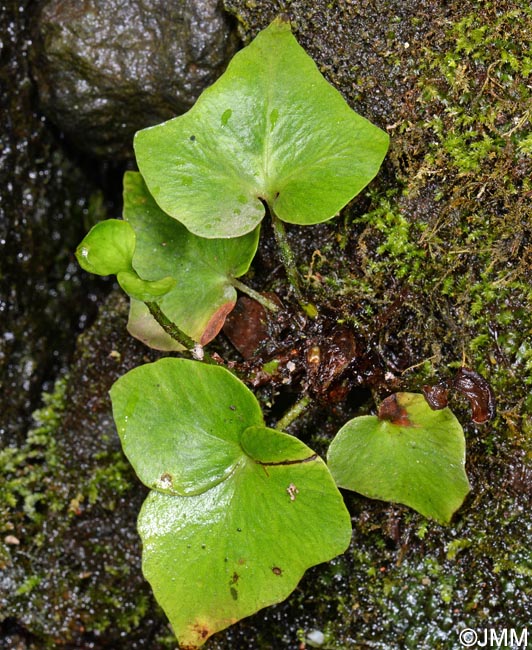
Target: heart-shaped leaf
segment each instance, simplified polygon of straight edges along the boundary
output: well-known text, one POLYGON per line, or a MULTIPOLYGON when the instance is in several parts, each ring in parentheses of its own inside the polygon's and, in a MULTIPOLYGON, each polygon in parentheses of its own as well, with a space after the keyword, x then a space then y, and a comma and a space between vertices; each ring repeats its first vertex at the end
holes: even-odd
POLYGON ((378 416, 364 416, 355 418, 344 425, 330 445, 328 456, 328 466, 338 486, 358 492, 368 497, 405 504, 426 516, 445 523, 449 522, 453 514, 461 505, 469 490, 469 485, 465 469, 465 441, 462 426, 448 408, 437 411, 431 409, 422 394, 398 393, 384 400, 380 407, 378 416))
POLYGON ((157 489, 149 494, 140 513, 138 525, 143 544, 143 570, 174 629, 182 648, 199 648, 211 634, 264 607, 287 598, 308 567, 328 560, 347 549, 351 535, 350 516, 324 462, 298 439, 265 427, 256 398, 241 382, 225 369, 183 359, 164 359, 131 371, 117 381, 111 391, 114 415, 125 452, 143 482, 157 489))
MULTIPOLYGON (((223 239, 204 239, 191 234, 183 225, 168 217, 157 205, 148 191, 139 173, 127 172, 124 177, 124 218, 132 227, 136 236, 136 244, 133 258, 133 266, 140 277, 153 281, 165 275, 174 279, 174 286, 157 301, 165 315, 193 339, 204 344, 213 339, 222 327, 226 316, 235 306, 237 295, 231 281, 247 272, 258 246, 259 228, 245 236, 229 240, 223 239)), ((162 335, 162 329, 150 315, 146 306, 136 305, 130 312, 128 328, 131 333, 148 344, 161 349, 175 349, 175 344, 169 337, 162 335)))
POLYGON ((278 19, 256 37, 254 41, 235 56, 220 79, 203 93, 191 110, 171 121, 137 132, 134 143, 138 165, 152 195, 164 211, 184 224, 192 232, 203 237, 235 237, 254 230, 265 214, 264 200, 282 221, 302 225, 319 223, 331 218, 376 175, 388 148, 388 135, 353 111, 338 92, 323 77, 314 63, 292 35, 289 24, 278 19))

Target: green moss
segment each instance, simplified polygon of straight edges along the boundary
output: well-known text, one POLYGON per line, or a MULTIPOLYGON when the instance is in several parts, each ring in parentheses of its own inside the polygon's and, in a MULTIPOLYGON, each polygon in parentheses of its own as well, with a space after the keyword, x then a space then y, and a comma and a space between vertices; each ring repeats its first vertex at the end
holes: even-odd
POLYGON ((386 323, 388 340, 394 338, 394 353, 398 354, 401 343, 415 354, 404 362, 416 366, 412 381, 418 385, 428 377, 423 360, 450 367, 464 361, 489 378, 498 395, 501 417, 513 428, 521 426, 532 405, 530 396, 532 341, 530 324, 532 261, 532 160, 529 153, 532 95, 530 80, 532 49, 532 10, 527 2, 483 3, 482 10, 466 14, 422 50, 419 65, 417 123, 409 113, 407 120, 394 125, 392 158, 402 161, 396 181, 401 189, 384 191, 377 187, 366 195, 371 207, 363 216, 353 215, 348 226, 353 229, 354 266, 351 278, 343 273, 336 285, 342 293, 358 303, 357 322, 371 327, 370 318, 392 309, 394 321, 386 323), (401 311, 392 308, 396 300, 401 300, 401 311))
MULTIPOLYGON (((344 559, 349 565, 332 583, 326 576, 327 570, 312 572, 301 584, 301 593, 317 593, 324 606, 313 610, 309 621, 299 617, 299 639, 315 626, 326 633, 326 647, 338 650, 361 646, 450 650, 458 645, 458 632, 464 627, 526 627, 532 615, 528 596, 531 565, 529 501, 532 452, 532 248, 531 72, 532 10, 528 1, 471 3, 449 6, 455 21, 435 30, 409 61, 399 57, 405 87, 415 77, 415 91, 396 110, 391 131, 391 190, 377 183, 346 212, 335 230, 322 229, 316 248, 302 272, 321 304, 341 305, 342 317, 360 332, 370 333, 389 370, 412 390, 449 375, 464 362, 488 378, 498 398, 498 419, 483 428, 472 426, 467 404, 455 398, 452 405, 465 425, 468 439, 468 467, 473 493, 451 527, 443 528, 403 509, 349 497, 354 523, 354 543, 344 559)), ((357 87, 374 88, 379 81, 368 72, 357 87)), ((328 69, 340 79, 342 71, 328 69)))
POLYGON ((113 451, 109 452, 102 452, 96 456, 95 460, 102 464, 97 467, 83 489, 83 494, 87 497, 89 504, 93 505, 99 501, 102 506, 111 511, 115 509, 117 504, 117 499, 128 491, 132 486, 132 478, 131 467, 124 457, 121 451, 113 451))
POLYGON ((432 116, 421 123, 421 128, 432 134, 431 144, 417 171, 416 178, 409 183, 409 191, 418 196, 427 186, 427 179, 442 183, 442 193, 451 199, 430 226, 426 243, 433 248, 432 262, 435 271, 447 268, 441 288, 443 294, 453 300, 456 310, 453 316, 457 326, 463 333, 463 350, 478 370, 489 376, 500 398, 503 417, 520 418, 530 411, 529 391, 532 380, 530 362, 532 343, 529 314, 532 304, 530 238, 532 233, 531 210, 532 160, 526 152, 530 135, 532 92, 529 81, 532 57, 532 9, 528 3, 519 2, 506 12, 500 4, 487 3, 483 11, 467 15, 449 30, 440 52, 427 50, 420 90, 426 102, 425 113, 432 116))
POLYGON ((411 222, 401 210, 398 200, 398 189, 385 192, 372 192, 368 193, 373 209, 365 214, 353 218, 350 227, 357 229, 363 226, 362 232, 358 239, 358 245, 361 250, 361 268, 366 275, 381 276, 381 281, 392 271, 396 278, 413 283, 422 278, 423 267, 428 257, 428 250, 420 244, 427 224, 411 222))
POLYGON ((17 596, 21 596, 30 593, 39 585, 42 580, 42 576, 32 575, 34 576, 30 576, 17 588, 16 593, 17 596))
POLYGON ((23 516, 36 523, 41 522, 47 509, 56 510, 60 508, 60 502, 56 497, 56 493, 51 487, 53 473, 58 463, 56 444, 56 433, 58 424, 65 406, 66 377, 57 381, 53 392, 43 395, 44 406, 34 413, 35 428, 31 429, 23 446, 19 448, 13 447, 6 447, 0 451, 0 473, 4 479, 0 482, 0 532, 6 532, 16 528, 23 516))
MULTIPOLYGON (((143 498, 143 492, 121 452, 108 410, 107 390, 121 363, 103 346, 96 346, 89 334, 80 341, 80 350, 68 377, 57 383, 53 394, 44 396, 45 406, 34 415, 35 425, 28 434, 26 444, 20 449, 5 449, 0 455, 3 476, 0 517, 4 541, 0 562, 8 589, 0 590, 0 608, 11 617, 26 621, 27 630, 37 638, 39 648, 54 648, 58 638, 77 647, 86 635, 102 635, 119 645, 125 633, 132 639, 150 634, 139 630, 142 620, 154 629, 164 620, 162 614, 157 614, 150 591, 140 572, 140 546, 135 528, 135 517, 143 498)), ((138 351, 138 346, 121 344, 127 335, 116 336, 116 313, 122 314, 126 306, 122 300, 113 300, 114 318, 107 314, 100 322, 99 335, 108 327, 104 337, 111 350, 120 348, 125 358, 138 351)))

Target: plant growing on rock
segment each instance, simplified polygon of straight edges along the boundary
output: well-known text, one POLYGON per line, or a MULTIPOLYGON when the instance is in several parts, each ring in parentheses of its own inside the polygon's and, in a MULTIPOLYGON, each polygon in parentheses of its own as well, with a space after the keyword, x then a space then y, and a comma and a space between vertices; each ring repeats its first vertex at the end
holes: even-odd
POLYGON ((88 234, 78 248, 77 255, 81 265, 87 270, 103 275, 116 274, 118 282, 131 299, 130 316, 128 326, 129 332, 152 347, 165 350, 192 348, 195 342, 205 344, 214 338, 223 324, 225 315, 233 308, 236 301, 236 286, 257 295, 235 279, 248 271, 258 245, 258 229, 241 237, 229 239, 203 239, 192 234, 181 224, 164 214, 148 192, 141 176, 135 172, 126 172, 124 179, 124 220, 109 220, 98 223, 88 234), (157 318, 176 324, 181 331, 181 341, 175 341, 150 314, 150 309, 157 318))
POLYGON ((132 370, 116 382, 111 391, 114 417, 124 450, 140 478, 151 490, 140 513, 138 524, 143 543, 143 571, 170 620, 182 647, 199 647, 211 634, 267 605, 281 601, 291 593, 308 567, 330 559, 347 549, 351 535, 350 516, 324 462, 297 438, 266 427, 256 397, 226 369, 183 359, 164 359, 132 370))
POLYGON ((403 503, 440 522, 448 522, 470 489, 464 469, 465 446, 462 428, 448 409, 433 411, 421 395, 400 393, 383 400, 378 415, 352 419, 340 431, 329 449, 328 466, 300 440, 281 431, 297 412, 297 408, 274 429, 266 426, 256 398, 242 382, 201 349, 219 332, 236 299, 236 289, 246 292, 273 312, 279 305, 236 280, 248 271, 258 246, 260 223, 268 211, 289 282, 303 311, 316 317, 318 310, 304 297, 283 223, 311 225, 330 219, 376 175, 388 147, 388 135, 351 110, 339 93, 327 83, 291 33, 288 23, 277 20, 234 58, 224 74, 185 115, 137 133, 135 147, 140 173, 127 173, 124 180, 124 220, 109 220, 96 225, 77 248, 78 261, 86 270, 104 275, 113 274, 131 299, 129 330, 148 344, 164 350, 188 350, 208 364, 182 358, 161 360, 132 370, 116 382, 111 391, 114 417, 124 451, 142 482, 151 490, 139 515, 139 529, 143 542, 143 569, 183 648, 198 648, 210 635, 258 609, 286 598, 308 567, 335 557, 349 546, 351 520, 336 485, 373 497, 403 503))

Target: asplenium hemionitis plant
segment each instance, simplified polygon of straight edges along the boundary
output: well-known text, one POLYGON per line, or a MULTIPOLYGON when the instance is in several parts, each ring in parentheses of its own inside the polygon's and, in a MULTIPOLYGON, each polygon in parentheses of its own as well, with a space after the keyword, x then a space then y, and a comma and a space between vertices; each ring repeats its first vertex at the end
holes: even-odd
MULTIPOLYGON (((198 648, 215 632, 291 594, 306 569, 346 551, 351 537, 351 520, 337 486, 374 498, 402 503, 441 523, 449 522, 468 492, 463 429, 444 402, 429 406, 423 394, 393 393, 380 404, 377 415, 359 417, 345 423, 329 447, 328 464, 298 439, 280 430, 310 402, 307 394, 274 429, 266 425, 257 399, 247 386, 203 347, 217 335, 242 290, 271 312, 282 310, 278 299, 256 292, 237 279, 247 273, 257 250, 262 219, 269 217, 292 292, 306 318, 317 317, 318 309, 305 297, 283 224, 314 225, 331 219, 375 177, 388 148, 388 135, 352 110, 337 91, 329 85, 291 33, 289 23, 277 19, 233 58, 226 71, 186 114, 136 134, 135 149, 139 171, 124 175, 124 218, 97 223, 80 245, 76 255, 83 269, 102 275, 115 274, 122 289, 131 297, 128 331, 152 347, 196 358, 167 358, 133 369, 115 383, 111 391, 114 418, 125 454, 150 492, 137 521, 143 542, 143 571, 171 623, 182 648, 198 648)), ((277 361, 260 368, 264 376, 275 376, 277 361)), ((256 375, 241 373, 241 378, 256 386, 256 375)))

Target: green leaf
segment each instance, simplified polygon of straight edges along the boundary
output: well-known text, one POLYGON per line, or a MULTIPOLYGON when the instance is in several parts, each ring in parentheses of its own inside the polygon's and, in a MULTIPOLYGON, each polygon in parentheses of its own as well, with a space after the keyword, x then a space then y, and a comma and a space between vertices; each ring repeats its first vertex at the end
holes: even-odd
POLYGON ((462 427, 449 408, 433 412, 421 394, 397 393, 384 400, 379 411, 379 416, 364 416, 355 418, 342 427, 330 446, 328 454, 328 466, 338 486, 358 492, 368 497, 406 504, 425 516, 447 524, 454 513, 461 505, 469 490, 469 485, 465 469, 465 441, 462 427))
POLYGON ((133 271, 122 271, 117 274, 117 280, 124 291, 130 296, 138 300, 147 301, 154 300, 169 292, 175 285, 176 282, 174 278, 168 276, 160 280, 150 281, 143 280, 133 271))
POLYGON ((153 300, 169 291, 175 285, 175 280, 170 277, 149 281, 141 279, 133 268, 133 259, 136 246, 136 238, 134 230, 126 221, 111 219, 96 224, 88 233, 76 250, 76 256, 79 264, 84 270, 102 276, 116 274, 118 282, 124 291, 133 298, 140 300, 153 300))
POLYGON ((85 237, 76 250, 76 257, 81 267, 88 272, 104 276, 132 270, 132 261, 135 248, 135 234, 130 225, 121 220, 109 219, 96 224, 85 237))
POLYGON ((230 474, 243 456, 239 441, 241 434, 250 426, 263 426, 262 413, 254 395, 233 375, 223 367, 210 366, 184 359, 164 359, 136 368, 117 380, 110 391, 114 418, 124 451, 140 479, 147 487, 171 494, 196 494, 220 482, 230 474))
POLYGON ((265 427, 256 397, 226 369, 183 359, 164 359, 131 371, 116 382, 111 391, 114 415, 125 452, 144 484, 157 488, 149 494, 140 513, 138 525, 143 544, 143 570, 170 621, 182 648, 198 648, 209 636, 264 607, 282 600, 292 592, 306 569, 344 552, 351 538, 351 518, 324 462, 297 438, 265 427))
POLYGON ((167 122, 138 132, 134 143, 138 165, 152 195, 164 211, 181 222, 193 233, 208 238, 240 236, 251 231, 261 222, 265 212, 263 201, 285 222, 304 225, 319 223, 330 219, 376 175, 388 148, 388 136, 350 108, 338 91, 325 80, 312 60, 298 44, 286 22, 276 20, 233 58, 223 76, 202 94, 194 106, 185 114, 167 122))
POLYGON ((275 444, 272 445, 272 435, 263 435, 263 427, 249 426, 242 434, 240 441, 243 451, 257 462, 266 465, 273 465, 286 463, 286 459, 290 459, 290 462, 301 462, 307 460, 313 453, 295 437, 275 430, 268 430, 274 432, 275 444))
MULTIPOLYGON (((165 315, 193 339, 204 344, 213 339, 223 325, 225 318, 235 305, 237 295, 231 281, 247 272, 258 246, 259 229, 245 236, 229 240, 221 239, 204 239, 191 234, 183 225, 168 217, 157 205, 148 191, 139 173, 127 172, 124 177, 124 217, 134 230, 136 237, 136 245, 133 258, 133 267, 142 279, 155 281, 165 275, 174 279, 173 287, 157 301, 165 315)), ((148 344, 161 349, 175 349, 176 345, 153 319, 145 306, 137 305, 131 309, 128 329, 135 336, 148 344)))
POLYGON ((265 467, 246 460, 236 470, 234 476, 208 491, 193 497, 170 497, 153 491, 147 498, 139 517, 138 525, 143 544, 143 571, 172 625, 181 647, 198 647, 211 635, 266 606, 282 601, 293 591, 308 567, 331 559, 346 550, 351 536, 350 517, 323 461, 317 459, 310 462, 284 466, 265 467))

